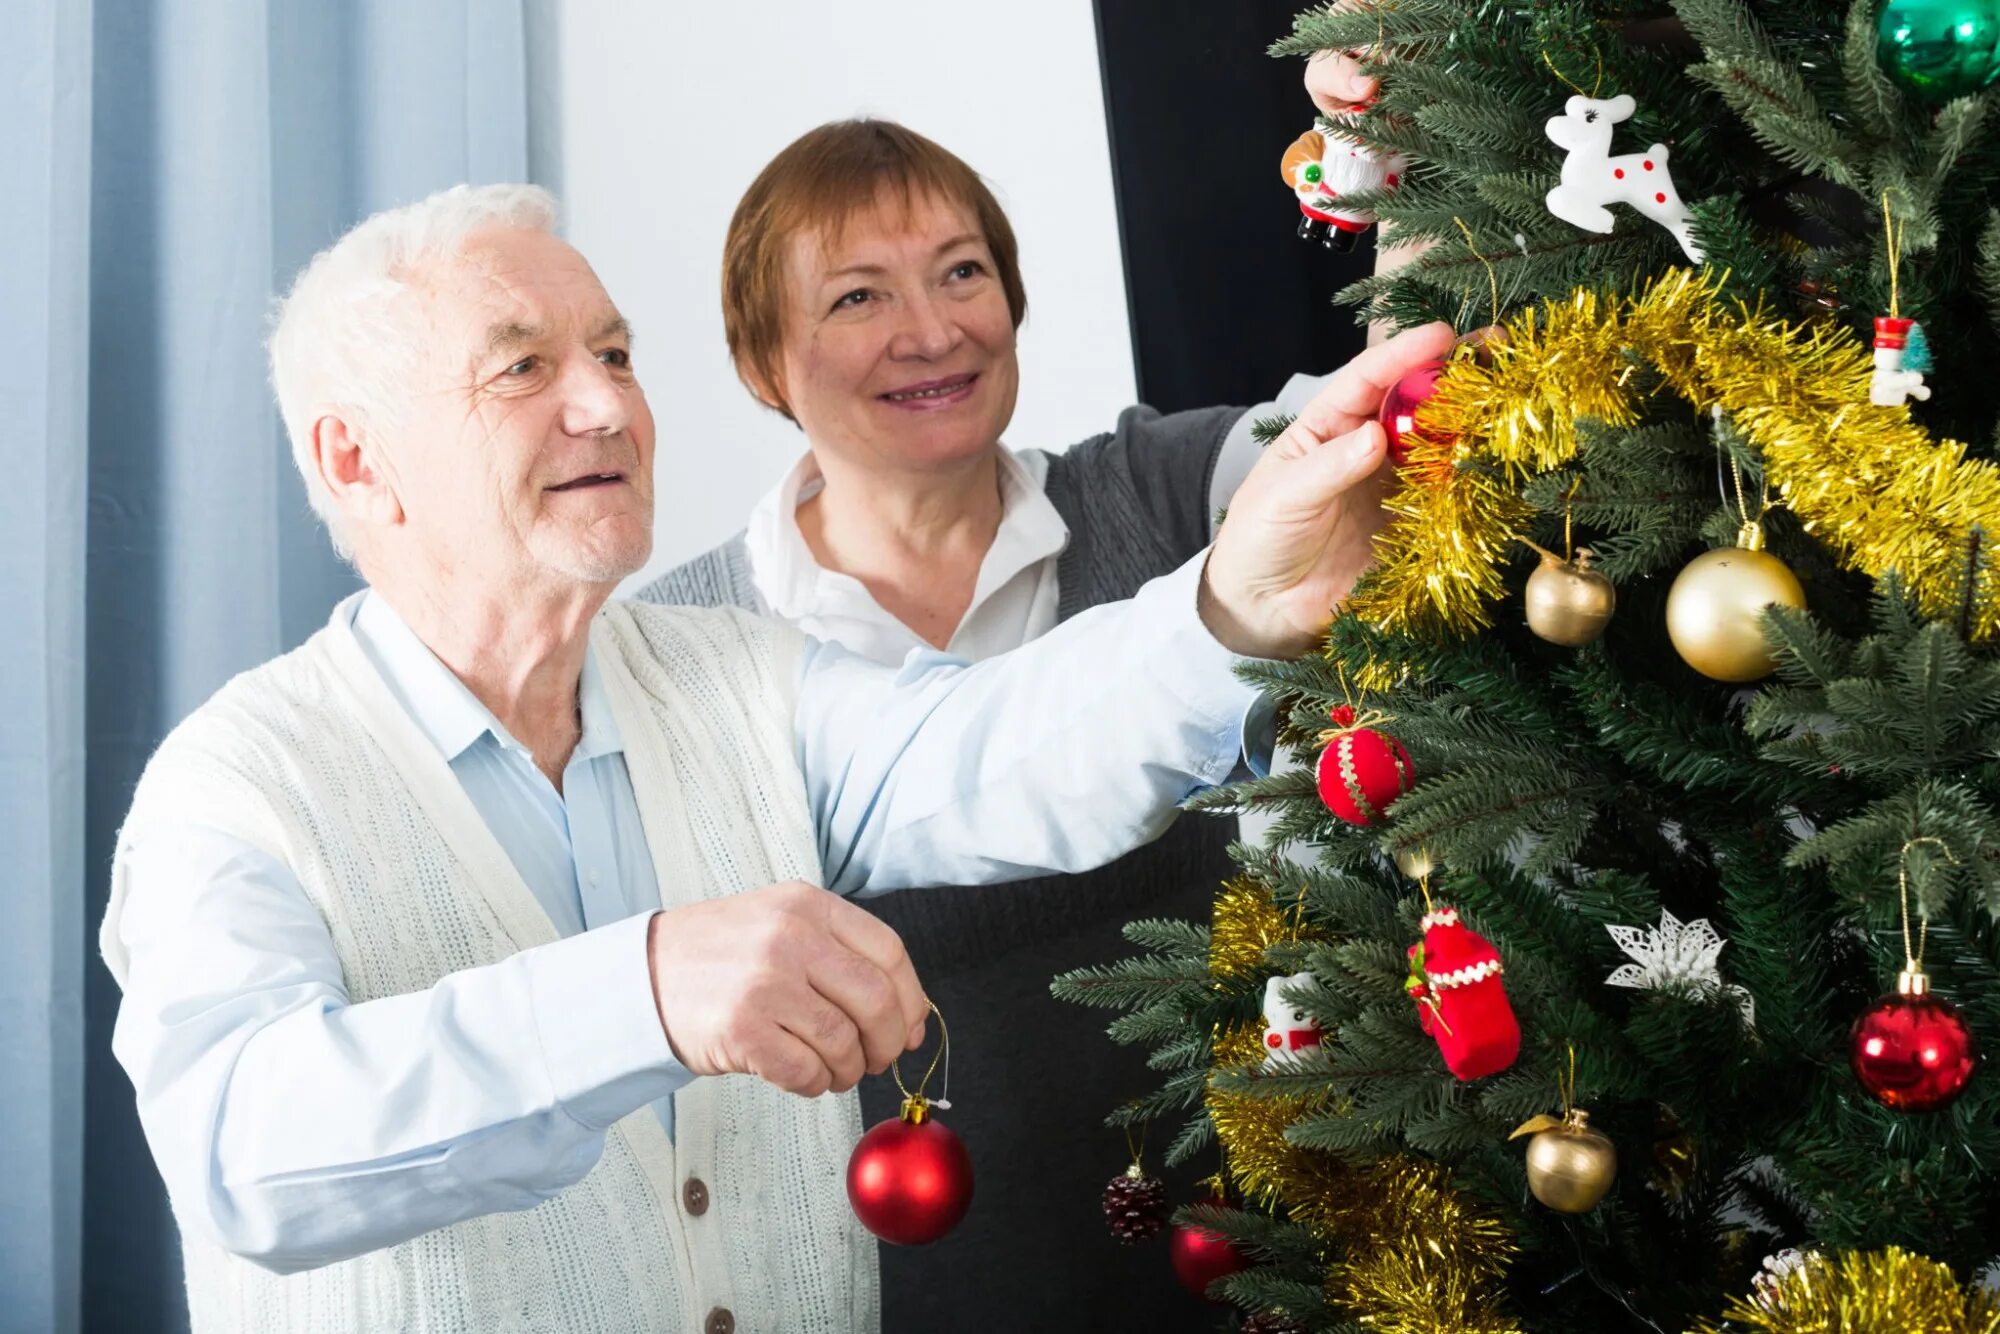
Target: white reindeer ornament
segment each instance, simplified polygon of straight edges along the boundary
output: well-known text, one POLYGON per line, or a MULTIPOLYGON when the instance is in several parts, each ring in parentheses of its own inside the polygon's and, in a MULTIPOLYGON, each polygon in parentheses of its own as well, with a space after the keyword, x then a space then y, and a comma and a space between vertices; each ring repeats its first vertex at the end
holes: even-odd
POLYGON ((1568 99, 1564 115, 1550 119, 1545 126, 1548 137, 1568 153, 1561 174, 1561 184, 1547 193, 1546 206, 1554 216, 1584 230, 1610 234, 1616 221, 1607 204, 1624 202, 1673 233, 1692 264, 1700 264, 1703 257, 1693 238, 1688 211, 1675 188, 1667 164, 1667 146, 1656 143, 1643 153, 1611 156, 1614 126, 1632 117, 1637 104, 1629 94, 1601 100, 1577 95, 1568 99))

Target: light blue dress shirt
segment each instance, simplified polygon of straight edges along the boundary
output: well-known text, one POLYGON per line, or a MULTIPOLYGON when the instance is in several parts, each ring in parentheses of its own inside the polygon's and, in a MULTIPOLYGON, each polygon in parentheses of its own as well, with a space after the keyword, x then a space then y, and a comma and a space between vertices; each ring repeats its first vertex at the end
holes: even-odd
MULTIPOLYGON (((672 1133, 672 1093, 693 1078, 672 1056, 652 998, 646 928, 663 901, 599 664, 587 654, 578 690, 581 734, 557 792, 523 748, 378 595, 366 594, 343 607, 363 648, 405 709, 439 750, 563 939, 444 979, 427 991, 351 1005, 331 936, 291 870, 267 853, 211 828, 155 830, 126 847, 127 899, 118 934, 130 962, 112 1047, 135 1083, 142 1121, 182 1223, 271 1268, 289 1272, 363 1253, 484 1212, 532 1207, 588 1173, 613 1122, 650 1102, 672 1133)), ((925 652, 892 669, 809 640, 799 671, 794 737, 829 889, 859 896, 920 884, 988 882, 1096 867, 1160 833, 1189 792, 1229 777, 1244 757, 1245 721, 1256 699, 1194 613, 1203 555, 1126 603, 1091 610, 1020 650, 972 667, 925 652)), ((1268 754, 1267 725, 1258 722, 1255 751, 1268 754)))

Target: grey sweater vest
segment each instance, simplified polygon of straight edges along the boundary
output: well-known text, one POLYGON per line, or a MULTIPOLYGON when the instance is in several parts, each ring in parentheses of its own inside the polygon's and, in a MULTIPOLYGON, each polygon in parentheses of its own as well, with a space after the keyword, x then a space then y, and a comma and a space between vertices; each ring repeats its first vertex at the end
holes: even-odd
MULTIPOLYGON (((883 1334, 1114 1329, 1174 1330, 1203 1328, 1207 1309, 1173 1282, 1162 1242, 1127 1248, 1111 1240, 1101 1216, 1102 1189, 1130 1160, 1120 1135, 1101 1124, 1108 1111, 1159 1086, 1139 1051, 1116 1046, 1103 1035, 1107 1014, 1054 1001, 1048 983, 1056 973, 1129 954, 1121 926, 1138 916, 1208 920, 1214 889, 1232 873, 1226 849, 1236 822, 1185 814, 1160 839, 1093 873, 991 886, 907 890, 863 903, 898 932, 952 1033, 951 1110, 940 1115, 966 1142, 977 1170, 977 1190, 969 1216, 951 1236, 925 1248, 882 1247, 883 1334)), ((1069 528, 1069 542, 1058 559, 1059 620, 1097 604, 1130 598, 1142 584, 1181 565, 1209 542, 1208 491, 1221 446, 1241 409, 1208 409, 1166 416, 1137 407, 1121 414, 1116 429, 1050 458, 1045 492, 1069 528)), ((647 601, 761 609, 741 536, 669 573, 640 594, 647 601)), ((860 1088, 868 1125, 895 1115, 900 1101, 892 1080, 866 1079, 860 1088)), ((1150 1138, 1147 1163, 1155 1172, 1178 1125, 1161 1125, 1150 1138)), ((1192 1199, 1193 1169, 1168 1176, 1177 1202, 1192 1199)))

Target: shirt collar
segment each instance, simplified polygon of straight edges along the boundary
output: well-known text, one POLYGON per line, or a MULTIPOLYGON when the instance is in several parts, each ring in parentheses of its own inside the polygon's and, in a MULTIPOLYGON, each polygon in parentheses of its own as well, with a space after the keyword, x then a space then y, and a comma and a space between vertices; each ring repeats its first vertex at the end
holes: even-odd
MULTIPOLYGON (((453 672, 441 662, 383 597, 371 590, 364 593, 354 614, 353 631, 394 695, 449 764, 489 734, 502 747, 528 757, 528 752, 453 672)), ((573 758, 586 759, 622 751, 622 737, 611 709, 603 674, 593 645, 587 648, 579 686, 581 736, 573 758)))
MULTIPOLYGON (((775 616, 792 621, 820 614, 829 602, 857 581, 821 568, 797 524, 796 510, 822 488, 823 479, 813 454, 808 453, 755 505, 746 528, 745 543, 756 583, 775 616)), ((998 448, 1002 519, 982 565, 967 616, 988 596, 1032 564, 1062 552, 1069 540, 1067 525, 1045 492, 1047 457, 1034 452, 1019 455, 1003 446, 998 448)))

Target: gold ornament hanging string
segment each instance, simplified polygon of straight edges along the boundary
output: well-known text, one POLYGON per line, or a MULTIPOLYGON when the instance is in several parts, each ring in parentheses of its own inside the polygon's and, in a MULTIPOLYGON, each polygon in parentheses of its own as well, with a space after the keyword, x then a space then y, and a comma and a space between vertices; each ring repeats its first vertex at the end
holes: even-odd
POLYGON ((1905 961, 1904 975, 1920 974, 1927 945, 1929 913, 1920 915, 1918 937, 1914 952, 1911 945, 1908 857, 1911 850, 1921 844, 1935 844, 1943 850, 1946 860, 1955 866, 1959 864, 1948 843, 1935 836, 1921 836, 1905 842, 1900 850, 1898 859, 1901 930, 1905 961))
POLYGON ((900 1053, 892 1062, 891 1071, 898 1089, 903 1095, 902 1112, 903 1120, 915 1122, 922 1122, 931 1106, 949 1110, 951 1105, 948 1099, 949 1075, 949 1039, 948 1028, 935 1002, 930 1002, 927 1009, 937 1018, 941 1032, 940 1043, 914 1092, 906 1087, 900 1071, 900 1053), (932 1076, 937 1072, 941 1059, 944 1063, 943 1096, 931 1100, 925 1096, 925 1091, 932 1076))

